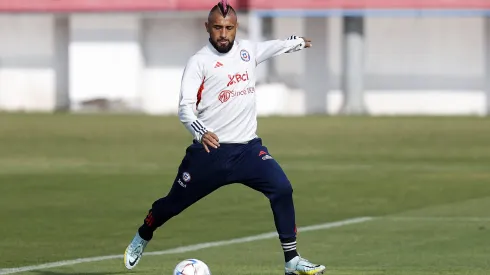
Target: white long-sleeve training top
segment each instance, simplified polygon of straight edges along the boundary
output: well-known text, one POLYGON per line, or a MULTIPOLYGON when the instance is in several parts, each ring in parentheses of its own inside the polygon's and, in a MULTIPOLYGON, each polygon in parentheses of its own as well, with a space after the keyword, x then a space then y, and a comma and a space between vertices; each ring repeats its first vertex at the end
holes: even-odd
POLYGON ((178 112, 180 120, 196 140, 200 141, 203 134, 209 130, 217 135, 220 143, 245 143, 257 137, 257 119, 255 85, 256 81, 256 66, 270 58, 286 53, 303 49, 305 43, 302 38, 285 40, 271 40, 257 43, 246 40, 235 40, 233 47, 228 53, 219 53, 209 42, 188 60, 182 77, 178 112))

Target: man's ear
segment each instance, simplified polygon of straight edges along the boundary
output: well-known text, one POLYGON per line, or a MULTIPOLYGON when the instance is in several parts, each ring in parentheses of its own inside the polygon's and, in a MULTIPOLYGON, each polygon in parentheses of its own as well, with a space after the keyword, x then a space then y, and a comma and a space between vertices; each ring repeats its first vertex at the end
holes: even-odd
POLYGON ((207 33, 210 33, 209 29, 209 25, 208 22, 205 22, 205 26, 207 33))

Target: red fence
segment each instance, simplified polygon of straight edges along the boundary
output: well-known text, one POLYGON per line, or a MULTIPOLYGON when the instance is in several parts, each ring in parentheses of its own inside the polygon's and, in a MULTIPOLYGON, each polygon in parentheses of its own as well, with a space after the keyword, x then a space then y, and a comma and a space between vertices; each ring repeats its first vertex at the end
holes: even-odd
POLYGON ((256 9, 490 9, 490 0, 307 0, 295 1, 273 0, 249 0, 248 5, 256 9))
MULTIPOLYGON (((217 0, 106 0, 0 0, 0 11, 5 12, 49 12, 88 11, 175 11, 198 10, 208 10, 219 1, 217 0)), ((308 9, 312 10, 319 9, 481 9, 490 9, 490 0, 230 0, 231 4, 239 8, 260 9, 308 9)))
MULTIPOLYGON (((0 11, 7 12, 61 12, 78 11, 82 12, 99 11, 173 11, 198 10, 208 10, 213 6, 218 3, 218 0, 189 0, 185 1, 181 0, 0 0, 0 11)), ((238 0, 230 0, 230 5, 236 5, 238 0)))

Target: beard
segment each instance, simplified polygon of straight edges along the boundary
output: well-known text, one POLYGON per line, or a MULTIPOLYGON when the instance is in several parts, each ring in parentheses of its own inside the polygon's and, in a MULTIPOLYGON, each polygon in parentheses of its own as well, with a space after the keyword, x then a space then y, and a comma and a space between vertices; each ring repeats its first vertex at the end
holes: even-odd
POLYGON ((224 40, 214 41, 211 39, 209 39, 210 42, 216 50, 220 53, 228 53, 232 48, 234 44, 234 40, 230 41, 230 40, 224 40), (224 42, 222 41, 227 41, 228 43, 228 44, 224 46, 225 45, 220 45, 219 41, 220 42, 224 42))

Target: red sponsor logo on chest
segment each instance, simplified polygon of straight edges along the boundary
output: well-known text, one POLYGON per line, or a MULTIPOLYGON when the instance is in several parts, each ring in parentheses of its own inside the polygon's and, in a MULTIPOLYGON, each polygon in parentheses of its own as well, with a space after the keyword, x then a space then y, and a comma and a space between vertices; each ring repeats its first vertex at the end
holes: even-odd
POLYGON ((236 73, 238 74, 230 75, 230 74, 228 75, 229 81, 227 85, 228 86, 230 86, 237 83, 244 81, 248 81, 249 79, 248 71, 247 70, 244 74, 236 73))
POLYGON ((233 91, 227 90, 221 91, 219 95, 218 94, 218 98, 221 103, 225 103, 226 102, 232 98, 236 97, 243 96, 250 94, 253 94, 255 91, 254 87, 249 87, 245 89, 240 91, 233 91))

